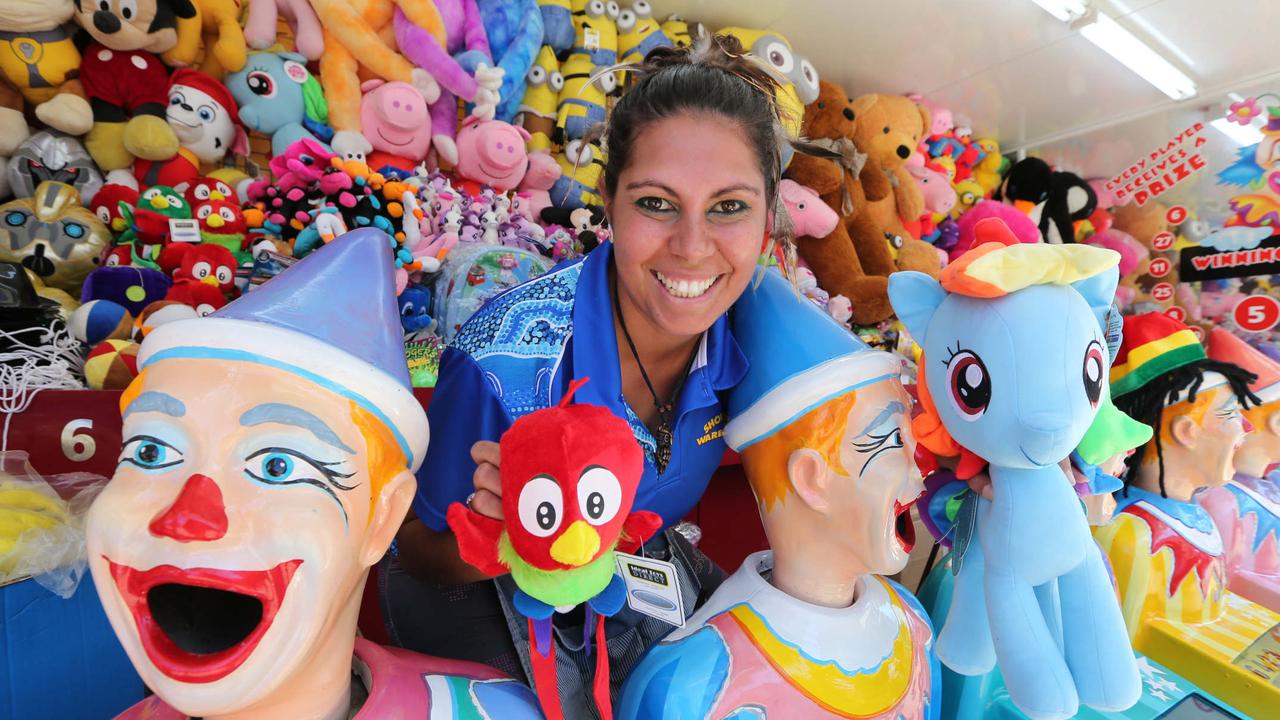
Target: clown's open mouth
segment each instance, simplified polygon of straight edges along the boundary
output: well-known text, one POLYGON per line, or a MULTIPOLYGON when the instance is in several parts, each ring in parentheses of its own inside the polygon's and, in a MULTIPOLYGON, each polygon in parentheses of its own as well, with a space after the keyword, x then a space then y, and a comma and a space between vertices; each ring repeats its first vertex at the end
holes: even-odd
POLYGON ((287 561, 268 570, 252 571, 186 568, 164 565, 141 571, 107 560, 121 596, 133 616, 143 648, 156 668, 174 680, 192 683, 214 682, 231 673, 247 660, 271 624, 282 603, 291 579, 302 560, 287 561))
POLYGON ((913 549, 915 541, 915 527, 910 515, 910 508, 914 504, 914 500, 905 505, 895 501, 894 505, 895 521, 895 535, 907 554, 913 549))

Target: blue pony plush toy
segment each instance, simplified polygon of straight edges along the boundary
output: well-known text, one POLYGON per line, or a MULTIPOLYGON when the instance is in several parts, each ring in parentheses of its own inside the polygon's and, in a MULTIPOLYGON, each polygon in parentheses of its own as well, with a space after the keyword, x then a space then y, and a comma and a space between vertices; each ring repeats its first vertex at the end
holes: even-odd
POLYGON ((306 68, 307 58, 295 53, 256 52, 250 54, 243 70, 226 75, 225 82, 239 107, 239 118, 250 129, 271 136, 273 156, 283 155, 289 146, 300 139, 307 138, 323 144, 332 138, 333 131, 328 125, 328 109, 320 83, 306 68))
POLYGON ((923 349, 918 382, 922 414, 912 423, 918 443, 939 455, 963 456, 957 473, 964 479, 988 463, 994 500, 972 496, 961 513, 972 520, 958 523, 954 561, 958 566, 953 599, 936 647, 940 660, 959 674, 974 675, 990 672, 998 658, 1012 701, 1032 718, 1066 718, 1075 715, 1081 704, 1114 712, 1134 705, 1141 692, 1140 677, 1110 577, 1073 488, 1057 465, 1077 447, 1107 398, 1109 357, 1104 326, 1118 280, 1118 253, 1086 245, 1021 244, 1003 222, 992 217, 977 224, 978 245, 946 268, 940 282, 920 272, 897 272, 889 277, 889 297, 898 317, 923 349))

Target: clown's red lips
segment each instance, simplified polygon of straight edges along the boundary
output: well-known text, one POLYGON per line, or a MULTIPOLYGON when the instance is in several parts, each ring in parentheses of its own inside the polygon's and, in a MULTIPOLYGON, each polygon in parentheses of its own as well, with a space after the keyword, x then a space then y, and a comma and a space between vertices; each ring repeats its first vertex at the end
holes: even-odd
POLYGON ((203 568, 179 568, 168 564, 143 571, 117 564, 104 556, 120 594, 133 616, 144 651, 157 669, 174 680, 190 683, 214 682, 230 674, 248 659, 273 621, 282 604, 291 579, 303 560, 289 560, 267 570, 227 570, 203 568))

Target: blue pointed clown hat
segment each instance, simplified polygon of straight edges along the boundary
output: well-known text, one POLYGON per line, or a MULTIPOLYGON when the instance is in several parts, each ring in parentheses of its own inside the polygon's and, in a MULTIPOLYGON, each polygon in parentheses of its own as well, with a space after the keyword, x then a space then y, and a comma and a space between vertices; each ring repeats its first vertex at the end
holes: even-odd
POLYGON ((798 297, 792 287, 776 270, 768 270, 757 288, 748 288, 733 309, 734 336, 750 362, 749 371, 729 396, 729 419, 724 436, 729 447, 738 452, 770 436, 822 404, 859 387, 900 376, 902 362, 891 354, 871 348, 813 304, 798 297))
POLYGON ((413 395, 405 357, 393 272, 394 265, 388 237, 378 229, 359 229, 335 239, 268 282, 207 317, 162 324, 147 335, 138 352, 139 371, 158 361, 178 358, 211 359, 257 363, 296 374, 350 400, 380 419, 396 438, 414 472, 420 465, 429 440, 426 414, 413 395))

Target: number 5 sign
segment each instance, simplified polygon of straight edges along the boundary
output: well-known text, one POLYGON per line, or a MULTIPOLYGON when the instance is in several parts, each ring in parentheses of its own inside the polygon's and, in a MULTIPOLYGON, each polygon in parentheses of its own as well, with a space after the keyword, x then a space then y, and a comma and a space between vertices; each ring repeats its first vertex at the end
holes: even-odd
POLYGON ((1245 331, 1254 333, 1267 331, 1274 327, 1280 319, 1280 302, 1267 295, 1256 295, 1246 298, 1237 305, 1233 314, 1233 318, 1237 326, 1245 331))

